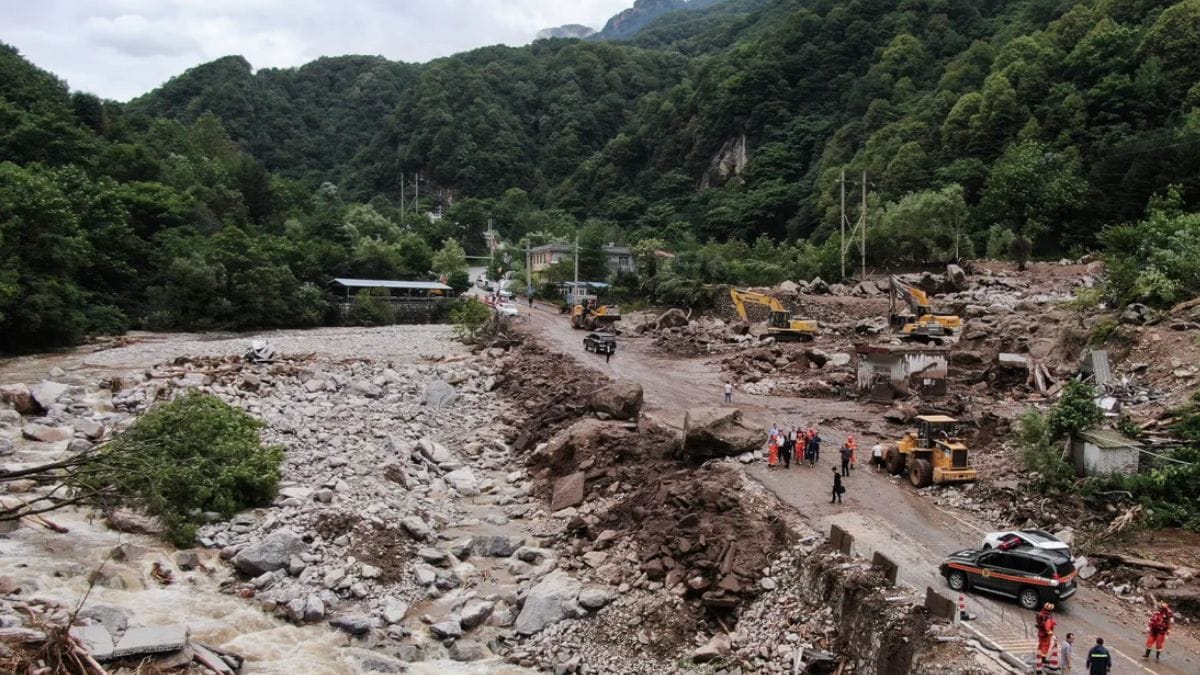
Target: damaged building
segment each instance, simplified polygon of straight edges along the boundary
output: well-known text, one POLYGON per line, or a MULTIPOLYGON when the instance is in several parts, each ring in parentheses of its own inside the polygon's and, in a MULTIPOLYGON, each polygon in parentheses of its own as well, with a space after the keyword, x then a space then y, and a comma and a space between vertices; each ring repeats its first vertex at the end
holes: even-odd
POLYGON ((884 346, 860 345, 855 348, 859 358, 857 378, 857 390, 875 400, 889 401, 916 393, 926 396, 945 396, 947 389, 948 359, 949 349, 897 346, 884 346))

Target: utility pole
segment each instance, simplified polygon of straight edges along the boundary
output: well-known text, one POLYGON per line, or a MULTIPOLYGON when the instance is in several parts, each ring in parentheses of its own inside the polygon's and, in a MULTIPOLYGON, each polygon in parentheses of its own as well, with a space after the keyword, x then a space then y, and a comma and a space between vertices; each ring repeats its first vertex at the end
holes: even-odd
POLYGON ((527 242, 525 249, 525 255, 526 259, 525 264, 527 287, 527 293, 532 304, 533 290, 531 278, 531 271, 530 267, 531 263, 530 251, 531 251, 530 247, 527 242))
POLYGON ((845 187, 847 182, 854 183, 859 181, 846 181, 844 168, 839 176, 840 200, 840 220, 841 242, 840 248, 841 260, 841 270, 843 279, 846 275, 846 255, 853 244, 854 237, 858 234, 861 257, 861 276, 865 278, 866 272, 866 248, 867 208, 867 191, 868 183, 865 169, 860 183, 861 191, 861 204, 859 217, 851 226, 846 211, 846 204, 845 187))
POLYGON ((402 170, 400 180, 401 185, 400 186, 401 207, 400 210, 402 221, 403 221, 406 212, 405 203, 406 196, 405 189, 405 185, 404 180, 405 174, 402 170))
POLYGON ((571 304, 578 304, 579 276, 579 249, 578 234, 576 234, 574 246, 574 283, 572 289, 572 293, 571 304))
POLYGON ((414 172, 414 187, 415 195, 413 205, 413 211, 414 215, 419 216, 419 187, 420 177, 419 172, 414 172))

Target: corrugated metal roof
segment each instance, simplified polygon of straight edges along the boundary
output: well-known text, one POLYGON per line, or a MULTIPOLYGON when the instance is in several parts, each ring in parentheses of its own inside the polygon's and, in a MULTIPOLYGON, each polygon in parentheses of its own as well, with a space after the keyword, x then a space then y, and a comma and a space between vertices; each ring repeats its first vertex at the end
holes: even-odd
POLYGON ((1078 436, 1085 441, 1102 448, 1112 449, 1123 448, 1139 448, 1143 447, 1141 443, 1125 436, 1116 430, 1097 429, 1087 431, 1079 432, 1078 436))
POLYGON ((1104 386, 1110 383, 1112 379, 1112 372, 1107 351, 1100 350, 1090 352, 1088 359, 1088 369, 1094 375, 1095 383, 1099 386, 1104 386))
POLYGON ((331 282, 345 287, 360 288, 382 288, 428 290, 440 290, 447 291, 452 290, 450 286, 437 282, 380 280, 336 278, 331 282))

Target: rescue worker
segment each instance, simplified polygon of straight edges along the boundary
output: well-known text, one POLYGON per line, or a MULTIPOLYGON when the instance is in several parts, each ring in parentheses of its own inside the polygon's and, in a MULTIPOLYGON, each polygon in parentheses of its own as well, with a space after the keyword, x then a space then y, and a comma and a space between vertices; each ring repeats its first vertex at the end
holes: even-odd
POLYGON ((772 433, 768 442, 768 468, 773 469, 777 467, 779 450, 778 443, 778 434, 772 433))
POLYGON ((857 443, 853 435, 847 436, 847 444, 850 449, 850 468, 853 470, 857 468, 857 443))
POLYGON ((1047 601, 1037 616, 1035 621, 1038 639, 1037 653, 1035 659, 1035 673, 1042 674, 1044 664, 1047 658, 1054 636, 1054 630, 1056 622, 1052 615, 1054 604, 1047 601))
POLYGON ((1107 675, 1111 672, 1112 664, 1111 654, 1104 646, 1104 638, 1098 637, 1095 644, 1088 653, 1085 665, 1088 669, 1089 675, 1107 675))
POLYGON ((1062 675, 1063 671, 1061 656, 1061 650, 1059 641, 1055 638, 1051 644, 1048 657, 1043 669, 1044 675, 1062 675))
POLYGON ((1154 648, 1156 661, 1160 660, 1162 650, 1173 623, 1173 613, 1167 602, 1163 601, 1152 615, 1149 622, 1147 639, 1145 645, 1144 659, 1148 659, 1152 648, 1154 648))

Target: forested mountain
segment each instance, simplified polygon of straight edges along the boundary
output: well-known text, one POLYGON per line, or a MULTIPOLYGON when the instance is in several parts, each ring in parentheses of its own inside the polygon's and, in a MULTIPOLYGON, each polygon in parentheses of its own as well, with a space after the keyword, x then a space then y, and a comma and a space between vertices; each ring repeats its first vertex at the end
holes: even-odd
MULTIPOLYGON (((238 56, 195 68, 125 106, 75 94, 7 49, 0 64, 0 144, 9 181, 49 181, 92 248, 112 245, 97 227, 129 227, 135 234, 132 272, 115 264, 104 274, 87 274, 56 260, 29 275, 0 272, 0 313, 13 316, 37 271, 75 269, 81 307, 113 307, 128 324, 166 326, 280 324, 293 319, 227 310, 244 288, 224 277, 219 240, 236 230, 268 252, 250 268, 272 268, 297 288, 349 270, 365 276, 428 272, 432 253, 450 235, 472 249, 489 217, 510 241, 573 237, 671 246, 680 253, 671 271, 622 282, 624 288, 652 294, 706 282, 772 283, 784 278, 836 273, 836 243, 826 237, 838 224, 839 174, 870 181, 870 262, 875 265, 945 262, 959 244, 965 254, 1054 256, 1103 247, 1131 250, 1116 297, 1164 302, 1200 289, 1200 227, 1193 222, 1200 195, 1200 0, 1013 0, 725 0, 702 7, 662 13, 623 41, 550 39, 519 48, 489 47, 415 66, 372 57, 326 58, 296 69, 254 71, 238 56), (208 282, 213 269, 228 303, 163 315, 164 283, 208 282), (448 208, 448 218, 435 224, 398 211, 400 176, 421 174, 422 208, 448 208), (81 200, 104 194, 114 226, 81 200), (145 224, 146 209, 167 219, 145 224)), ((13 235, 0 229, 0 257, 13 255, 13 235)), ((0 203, 0 225, 18 222, 9 203, 0 203)), ((72 336, 99 322, 89 318, 72 336)))

